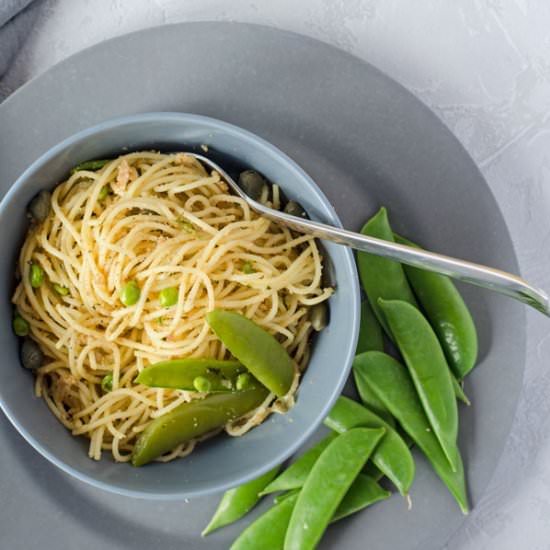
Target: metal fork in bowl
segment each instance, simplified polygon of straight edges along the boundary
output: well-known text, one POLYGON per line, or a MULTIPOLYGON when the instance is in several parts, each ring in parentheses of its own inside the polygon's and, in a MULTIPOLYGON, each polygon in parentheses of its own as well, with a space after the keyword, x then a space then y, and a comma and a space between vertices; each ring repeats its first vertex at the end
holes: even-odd
POLYGON ((316 238, 323 239, 355 249, 444 275, 509 296, 534 308, 550 317, 549 297, 544 291, 530 284, 520 277, 494 268, 392 242, 390 242, 285 213, 268 207, 248 196, 227 172, 212 160, 200 154, 186 153, 220 174, 233 191, 249 205, 251 209, 264 216, 299 233, 311 235, 316 238))

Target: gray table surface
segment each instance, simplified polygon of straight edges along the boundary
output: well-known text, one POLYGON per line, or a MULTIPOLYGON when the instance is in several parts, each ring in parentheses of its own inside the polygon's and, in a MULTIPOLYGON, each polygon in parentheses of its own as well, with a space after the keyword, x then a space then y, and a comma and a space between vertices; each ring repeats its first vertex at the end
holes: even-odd
MULTIPOLYGON (((499 193, 499 204, 506 217, 520 257, 529 267, 522 275, 539 285, 550 290, 550 137, 550 3, 545 0, 474 0, 466 3, 447 0, 280 0, 99 0, 42 0, 36 4, 36 24, 0 87, 0 99, 53 64, 90 45, 127 32, 169 22, 209 20, 226 20, 259 23, 299 32, 331 43, 372 63, 408 88, 437 114, 464 144, 492 186, 505 190, 499 193)), ((503 456, 485 496, 446 548, 450 549, 550 549, 550 423, 544 423, 550 412, 550 373, 540 359, 550 352, 550 322, 545 323, 536 313, 528 313, 528 330, 539 365, 528 357, 523 392, 513 429, 503 456)))

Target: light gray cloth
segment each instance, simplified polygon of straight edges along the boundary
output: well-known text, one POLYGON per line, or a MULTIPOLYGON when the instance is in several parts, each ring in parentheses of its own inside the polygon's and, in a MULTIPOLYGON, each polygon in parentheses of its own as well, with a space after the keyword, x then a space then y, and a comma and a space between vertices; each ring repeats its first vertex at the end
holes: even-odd
POLYGON ((35 18, 35 14, 29 5, 35 0, 0 0, 0 81, 9 68, 15 56, 21 47, 28 35, 35 18))

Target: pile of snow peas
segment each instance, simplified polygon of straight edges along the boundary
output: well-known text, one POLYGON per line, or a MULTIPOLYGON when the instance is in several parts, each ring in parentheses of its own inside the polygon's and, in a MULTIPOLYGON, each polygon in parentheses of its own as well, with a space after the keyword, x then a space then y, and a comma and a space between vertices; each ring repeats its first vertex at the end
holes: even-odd
MULTIPOLYGON (((463 464, 457 442, 458 426, 458 400, 470 404, 462 389, 462 381, 475 365, 478 347, 476 329, 468 308, 451 280, 446 277, 359 252, 357 262, 361 283, 367 297, 361 306, 361 324, 353 374, 360 402, 341 395, 324 422, 331 432, 282 471, 278 467, 263 476, 225 493, 203 536, 242 518, 266 495, 276 493, 273 506, 251 523, 232 544, 231 550, 249 550, 263 548, 287 550, 313 550, 331 523, 390 497, 391 493, 378 484, 385 477, 407 500, 415 475, 415 464, 411 449, 415 444, 426 457, 465 515, 469 510, 463 464), (387 346, 393 350, 395 357, 385 352, 387 346)), ((418 246, 392 232, 385 207, 362 227, 361 233, 386 240, 418 246)))
POLYGON ((136 377, 135 382, 152 387, 172 388, 205 393, 203 398, 184 403, 153 420, 139 437, 132 453, 131 463, 135 466, 142 466, 172 450, 180 444, 218 429, 256 408, 272 393, 279 397, 285 395, 290 389, 295 373, 293 362, 283 346, 270 334, 251 320, 235 312, 216 309, 207 314, 207 322, 233 356, 235 360, 222 360, 194 358, 178 359, 157 363, 145 369, 136 377))

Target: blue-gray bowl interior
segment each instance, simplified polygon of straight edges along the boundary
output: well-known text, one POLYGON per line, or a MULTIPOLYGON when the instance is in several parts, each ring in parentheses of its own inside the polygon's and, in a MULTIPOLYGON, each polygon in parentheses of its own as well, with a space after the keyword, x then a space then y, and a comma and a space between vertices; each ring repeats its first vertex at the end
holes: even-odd
POLYGON ((330 300, 330 324, 315 340, 310 364, 301 385, 296 406, 286 415, 275 415, 243 437, 220 436, 201 444, 189 457, 166 464, 157 463, 136 469, 127 464, 115 464, 108 454, 98 463, 87 457, 88 440, 73 437, 50 413, 43 400, 34 396, 32 374, 19 366, 18 342, 11 329, 12 309, 10 297, 14 287, 14 268, 27 226, 26 209, 31 198, 41 189, 52 188, 66 177, 70 168, 84 160, 111 156, 128 151, 144 149, 175 150, 199 150, 201 144, 208 144, 210 156, 234 173, 244 168, 253 168, 263 173, 270 180, 279 184, 286 195, 299 201, 313 218, 340 226, 338 218, 330 203, 311 179, 292 161, 269 143, 239 128, 207 117, 172 113, 152 113, 109 121, 71 137, 49 151, 29 167, 12 187, 0 205, 0 244, 4 257, 4 269, 0 270, 0 344, 3 356, 0 371, 0 404, 11 422, 35 449, 56 465, 79 479, 104 489, 132 496, 163 499, 190 497, 221 491, 260 475, 290 456, 318 426, 341 391, 349 371, 357 338, 359 313, 359 292, 353 257, 349 249, 328 243, 326 249, 337 290, 330 300))

